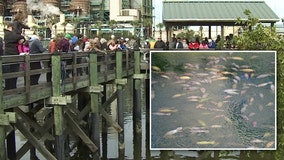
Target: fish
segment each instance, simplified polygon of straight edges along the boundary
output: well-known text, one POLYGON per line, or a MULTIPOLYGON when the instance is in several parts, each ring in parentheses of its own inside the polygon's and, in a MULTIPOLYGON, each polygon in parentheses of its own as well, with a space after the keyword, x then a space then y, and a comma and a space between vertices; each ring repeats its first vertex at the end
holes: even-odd
POLYGON ((266 106, 270 107, 274 106, 274 103, 273 102, 270 102, 265 105, 266 106))
POLYGON ((222 126, 220 125, 212 125, 209 127, 214 128, 222 128, 222 126))
POLYGON ((179 79, 183 80, 187 80, 192 79, 188 76, 180 76, 179 79))
POLYGON ((197 109, 200 108, 204 109, 205 108, 203 104, 198 104, 196 107, 197 109))
POLYGON ((218 102, 217 105, 218 108, 221 108, 223 106, 223 102, 218 102))
POLYGON ((264 138, 267 137, 271 136, 271 133, 267 132, 266 133, 265 132, 263 136, 264 138))
POLYGON ((210 74, 206 73, 198 73, 194 75, 199 76, 201 77, 204 76, 208 76, 210 74))
POLYGON ((254 139, 249 142, 254 143, 263 143, 265 141, 263 140, 258 139, 254 139))
POLYGON ((156 66, 152 66, 152 68, 151 66, 152 70, 157 72, 161 72, 161 69, 160 68, 156 66))
POLYGON ((241 61, 245 59, 241 57, 228 57, 227 59, 237 60, 241 61))
POLYGON ((190 131, 190 132, 195 133, 209 133, 209 130, 199 129, 193 129, 191 130, 190 131))
POLYGON ((190 99, 200 99, 202 97, 198 96, 190 96, 186 98, 190 99))
POLYGON ((244 68, 246 69, 240 69, 240 71, 251 73, 251 72, 255 72, 255 70, 248 68, 244 68))
POLYGON ((170 77, 166 75, 162 74, 161 77, 166 79, 170 79, 170 77))
POLYGON ((177 109, 163 108, 164 109, 160 109, 159 112, 166 113, 174 113, 178 111, 177 109))
POLYGON ((266 86, 270 84, 272 84, 272 82, 265 82, 267 83, 262 83, 257 85, 257 87, 262 87, 266 86))
POLYGON ((256 78, 264 78, 272 75, 269 73, 267 74, 262 74, 257 76, 256 78))
POLYGON ((188 90, 193 91, 201 89, 198 87, 193 87, 195 86, 191 87, 185 87, 184 90, 188 90))
POLYGON ((210 144, 213 145, 217 143, 214 141, 200 141, 198 142, 197 143, 197 144, 202 145, 206 145, 210 144))
POLYGON ((274 145, 274 141, 271 141, 267 143, 266 146, 268 148, 272 147, 274 145))
POLYGON ((201 89, 200 87, 200 91, 203 93, 207 92, 206 91, 206 89, 202 87, 201 89))
POLYGON ((171 130, 166 133, 165 133, 164 137, 169 137, 177 133, 182 131, 183 129, 183 127, 179 127, 173 130, 171 130))
POLYGON ((154 99, 155 97, 155 91, 153 90, 151 90, 151 99, 154 99))
POLYGON ((272 91, 275 91, 275 87, 273 83, 272 85, 271 83, 270 88, 272 91))
POLYGON ((231 72, 225 71, 220 72, 221 74, 226 75, 234 75, 236 74, 231 72))
POLYGON ((206 123, 204 121, 200 120, 198 120, 198 122, 201 126, 205 127, 206 125, 206 123))
POLYGON ((253 113, 252 111, 249 115, 249 117, 251 117, 255 115, 254 111, 253 113))
POLYGON ((170 113, 157 112, 153 112, 152 115, 163 116, 170 116, 172 114, 170 113))
POLYGON ((177 98, 182 96, 186 94, 176 94, 171 97, 173 98, 177 98))
POLYGON ((224 92, 228 94, 239 94, 238 91, 240 90, 234 89, 225 89, 224 92))
POLYGON ((205 68, 205 70, 217 72, 220 72, 220 70, 215 68, 205 68))
POLYGON ((227 77, 221 76, 223 77, 219 77, 212 79, 215 80, 226 80, 230 78, 228 77, 227 77))

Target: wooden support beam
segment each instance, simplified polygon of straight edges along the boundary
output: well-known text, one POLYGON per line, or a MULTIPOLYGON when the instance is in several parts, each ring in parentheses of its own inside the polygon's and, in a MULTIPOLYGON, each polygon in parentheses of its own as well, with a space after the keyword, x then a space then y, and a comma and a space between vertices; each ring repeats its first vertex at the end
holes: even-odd
POLYGON ((22 123, 16 123, 15 125, 18 129, 30 142, 34 147, 38 149, 38 150, 46 159, 51 160, 57 160, 45 147, 43 143, 34 136, 31 133, 22 123))
POLYGON ((142 155, 142 115, 141 98, 141 94, 142 80, 146 78, 145 74, 140 74, 140 61, 141 57, 140 56, 140 52, 135 51, 134 53, 135 65, 133 78, 134 80, 134 88, 133 93, 134 91, 133 98, 133 133, 134 155, 134 159, 141 159, 142 155))
MULTIPOLYGON (((122 78, 123 74, 123 64, 122 66, 123 61, 122 56, 122 52, 116 52, 116 81, 115 81, 117 85, 117 107, 118 123, 121 128, 124 128, 124 118, 123 114, 124 110, 124 95, 123 88, 127 82, 127 81, 122 78)), ((118 151, 119 159, 125 159, 125 152, 124 131, 123 131, 119 133, 118 134, 118 151)))
POLYGON ((98 152, 93 154, 94 157, 99 158, 100 152, 100 126, 99 121, 100 123, 100 117, 99 110, 101 105, 100 102, 102 88, 99 86, 98 75, 98 68, 97 55, 96 53, 94 54, 90 54, 89 57, 89 63, 90 68, 89 79, 89 86, 91 86, 96 87, 92 90, 95 91, 90 93, 90 97, 91 119, 91 138, 95 145, 98 147, 97 151, 98 152))
POLYGON ((28 141, 17 151, 16 156, 17 160, 19 160, 34 146, 28 141))
MULTIPOLYGON (((38 132, 39 131, 34 132, 35 136, 36 137, 42 141, 45 141, 46 139, 53 140, 54 140, 54 137, 51 138, 53 139, 48 139, 51 137, 49 136, 44 136, 43 132, 44 133, 48 133, 48 130, 52 127, 53 127, 54 122, 54 118, 52 117, 48 117, 50 118, 46 119, 45 123, 42 127, 40 131, 41 134, 37 134, 38 132)), ((25 153, 29 151, 29 150, 32 146, 32 145, 28 140, 17 152, 17 159, 21 159, 21 157, 25 155, 25 153)), ((50 135, 49 133, 48 135, 50 135)))
MULTIPOLYGON (((65 152, 64 145, 64 140, 63 135, 64 131, 63 112, 63 107, 59 105, 55 105, 53 109, 54 109, 54 118, 56 141, 55 145, 56 151, 56 158, 59 160, 64 160, 65 155, 64 150, 65 152)), ((62 96, 61 89, 61 87, 65 87, 66 86, 61 86, 61 74, 62 68, 61 63, 61 59, 60 55, 52 55, 51 60, 52 58, 52 96, 54 97, 58 97, 62 96)))
POLYGON ((72 127, 73 132, 77 134, 82 140, 89 148, 93 153, 97 151, 98 149, 98 148, 92 141, 85 133, 80 127, 74 120, 72 116, 67 112, 65 115, 65 117, 69 126, 70 125, 71 129, 72 127))
MULTIPOLYGON (((5 127, 4 125, 0 125, 0 159, 4 159, 3 160, 7 159, 6 156, 6 150, 5 145, 6 147, 5 140, 6 136, 5 127)), ((2 85, 3 86, 2 82, 3 78, 2 71, 2 58, 0 58, 0 86, 1 87, 0 90, 0 114, 4 114, 5 112, 4 113, 3 97, 3 89, 2 85)))
POLYGON ((54 139, 53 135, 52 135, 46 131, 52 127, 52 125, 49 125, 48 129, 47 126, 43 127, 42 127, 37 123, 25 114, 22 110, 18 108, 14 108, 14 111, 21 117, 24 122, 28 122, 26 123, 28 124, 36 130, 34 133, 35 134, 39 134, 39 137, 45 136, 49 139, 54 139))

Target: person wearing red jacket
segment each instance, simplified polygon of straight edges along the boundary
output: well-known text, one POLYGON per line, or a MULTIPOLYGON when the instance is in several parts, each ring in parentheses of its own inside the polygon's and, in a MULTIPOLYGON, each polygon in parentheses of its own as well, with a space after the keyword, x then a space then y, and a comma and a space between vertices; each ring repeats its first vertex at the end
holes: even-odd
POLYGON ((201 44, 197 41, 195 40, 197 39, 193 39, 192 42, 191 40, 188 46, 190 50, 199 50, 199 45, 201 44))

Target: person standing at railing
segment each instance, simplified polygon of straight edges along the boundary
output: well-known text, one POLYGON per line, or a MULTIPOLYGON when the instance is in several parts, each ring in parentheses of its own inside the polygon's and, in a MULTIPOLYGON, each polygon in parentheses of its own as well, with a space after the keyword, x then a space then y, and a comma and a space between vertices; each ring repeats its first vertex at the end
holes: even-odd
MULTIPOLYGON (((48 53, 52 54, 57 51, 57 43, 55 37, 52 37, 50 40, 48 47, 48 53)), ((47 72, 46 74, 46 78, 47 82, 51 82, 52 78, 52 74, 51 72, 47 72)), ((47 62, 48 68, 51 68, 51 61, 49 61, 47 62)))
MULTIPOLYGON (((59 52, 68 53, 70 50, 70 42, 69 42, 72 37, 71 35, 67 33, 64 37, 59 40, 57 44, 57 48, 59 52)), ((64 80, 65 78, 69 78, 69 74, 72 72, 70 70, 66 70, 66 65, 70 65, 72 64, 72 60, 68 60, 64 61, 61 61, 61 79, 64 80)))
MULTIPOLYGON (((4 55, 19 55, 18 47, 18 43, 19 41, 24 39, 25 38, 21 35, 13 31, 13 23, 8 23, 7 25, 7 29, 4 29, 4 41, 5 45, 4 46, 4 55)), ((13 89, 17 88, 17 77, 15 78, 11 78, 5 79, 5 90, 13 89)), ((9 65, 5 65, 3 69, 3 73, 19 72, 20 68, 20 64, 11 64, 9 65)))
MULTIPOLYGON (((41 41, 43 37, 42 35, 36 36, 38 35, 33 35, 30 39, 29 46, 30 50, 30 54, 37 54, 45 52, 47 49, 43 47, 43 45, 41 41)), ((34 74, 36 75, 31 75, 30 78, 30 85, 37 85, 40 77, 40 74, 34 74)), ((39 61, 37 62, 31 62, 30 65, 31 70, 41 69, 41 62, 39 61)))
POLYGON ((25 18, 23 13, 22 12, 18 12, 15 16, 13 22, 13 28, 15 29, 13 29, 16 33, 21 35, 22 33, 23 35, 23 29, 30 29, 30 27, 26 26, 28 25, 23 24, 23 22, 25 18))

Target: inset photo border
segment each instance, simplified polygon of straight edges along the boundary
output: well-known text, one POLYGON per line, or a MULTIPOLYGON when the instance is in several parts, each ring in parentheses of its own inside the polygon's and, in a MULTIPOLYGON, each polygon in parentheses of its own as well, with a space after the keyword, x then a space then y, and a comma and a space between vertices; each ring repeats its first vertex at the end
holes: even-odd
POLYGON ((277 78, 276 51, 235 51, 231 50, 221 51, 179 51, 173 50, 171 51, 151 51, 150 54, 150 126, 150 149, 153 150, 276 150, 277 123, 276 119, 277 115, 277 85, 277 78))

